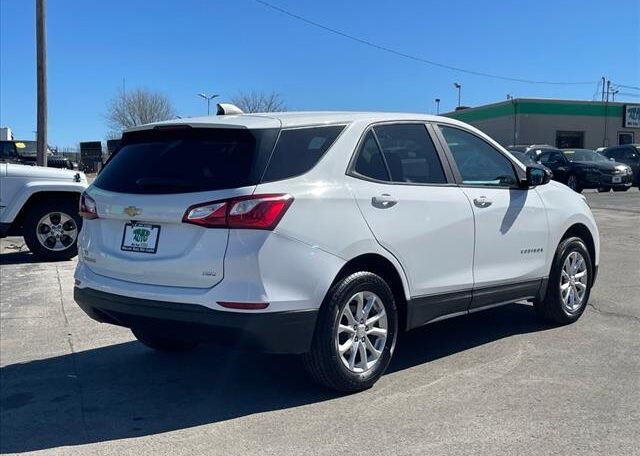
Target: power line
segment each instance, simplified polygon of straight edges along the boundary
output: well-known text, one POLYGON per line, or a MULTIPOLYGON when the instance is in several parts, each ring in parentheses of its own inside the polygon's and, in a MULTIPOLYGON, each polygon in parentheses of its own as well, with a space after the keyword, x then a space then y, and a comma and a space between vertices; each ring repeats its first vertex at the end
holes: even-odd
POLYGON ((620 96, 624 96, 636 98, 640 98, 640 94, 625 92, 620 92, 616 94, 620 96))
POLYGON ((602 80, 598 80, 598 82, 596 88, 596 89, 592 97, 592 101, 596 101, 597 99, 597 97, 600 92, 601 88, 602 80))
POLYGON ((312 26, 379 50, 401 57, 422 63, 455 71, 488 78, 531 84, 558 85, 591 85, 595 81, 573 82, 534 80, 504 76, 461 68, 437 62, 396 50, 346 33, 332 28, 291 12, 263 0, 253 0, 258 3, 271 9, 312 26))
POLYGON ((620 84, 616 84, 617 87, 619 87, 627 89, 638 90, 640 91, 640 87, 624 85, 620 84))

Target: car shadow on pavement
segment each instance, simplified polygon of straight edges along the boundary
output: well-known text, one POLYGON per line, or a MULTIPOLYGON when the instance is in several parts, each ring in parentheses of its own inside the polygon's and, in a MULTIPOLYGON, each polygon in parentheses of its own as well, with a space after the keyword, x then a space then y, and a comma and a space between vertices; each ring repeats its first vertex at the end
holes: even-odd
MULTIPOLYGON (((264 355, 203 347, 189 354, 157 354, 134 341, 44 359, 8 365, 0 369, 1 398, 0 453, 23 452, 152 435, 208 424, 259 413, 286 409, 338 398, 340 394, 314 386, 306 376, 297 357, 264 355)), ((531 306, 512 304, 500 308, 432 324, 404 335, 398 346, 389 371, 396 372, 513 335, 543 330, 548 328, 537 321, 531 306)))
POLYGON ((0 265, 15 265, 24 264, 41 263, 46 261, 41 259, 29 251, 13 251, 9 252, 0 254, 0 265))

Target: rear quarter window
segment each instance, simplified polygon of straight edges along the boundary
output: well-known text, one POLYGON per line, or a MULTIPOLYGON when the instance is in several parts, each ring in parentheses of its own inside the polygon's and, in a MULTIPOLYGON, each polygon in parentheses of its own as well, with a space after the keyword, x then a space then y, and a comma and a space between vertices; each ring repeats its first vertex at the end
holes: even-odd
POLYGON ((282 130, 262 180, 264 182, 271 182, 295 177, 305 173, 315 166, 331 146, 345 127, 344 125, 311 127, 282 130))

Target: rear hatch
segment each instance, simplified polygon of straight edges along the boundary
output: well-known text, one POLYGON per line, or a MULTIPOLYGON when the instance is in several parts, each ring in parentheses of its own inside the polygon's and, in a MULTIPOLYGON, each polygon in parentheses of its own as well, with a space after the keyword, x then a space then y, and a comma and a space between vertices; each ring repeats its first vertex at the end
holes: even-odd
POLYGON ((206 228, 182 222, 187 209, 195 205, 252 193, 264 170, 278 133, 278 129, 212 128, 169 127, 160 129, 138 131, 125 134, 121 146, 113 155, 88 192, 96 203, 98 218, 86 221, 83 246, 87 266, 97 274, 138 283, 183 287, 210 288, 222 280, 224 259, 228 236, 228 228, 206 228))

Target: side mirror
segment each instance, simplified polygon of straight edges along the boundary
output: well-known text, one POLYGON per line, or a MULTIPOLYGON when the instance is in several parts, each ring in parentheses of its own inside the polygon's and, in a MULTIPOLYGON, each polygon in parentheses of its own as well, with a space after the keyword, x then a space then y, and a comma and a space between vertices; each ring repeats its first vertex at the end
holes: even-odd
POLYGON ((551 179, 551 174, 548 169, 540 166, 528 166, 526 170, 526 185, 529 187, 533 187, 547 184, 551 179))

